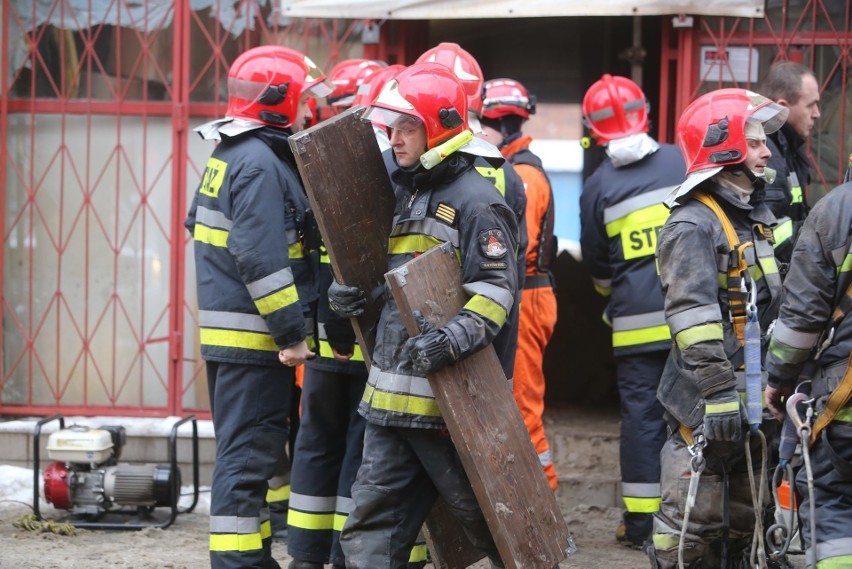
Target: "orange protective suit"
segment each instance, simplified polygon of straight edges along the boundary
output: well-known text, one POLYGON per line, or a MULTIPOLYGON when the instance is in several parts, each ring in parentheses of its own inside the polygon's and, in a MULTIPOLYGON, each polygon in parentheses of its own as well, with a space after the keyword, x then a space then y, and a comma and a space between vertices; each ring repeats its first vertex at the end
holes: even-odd
POLYGON ((517 351, 514 369, 513 394, 520 410, 535 449, 552 489, 557 489, 557 477, 548 440, 545 435, 542 417, 544 409, 545 381, 543 370, 544 352, 553 333, 557 317, 557 305, 549 274, 538 271, 538 252, 542 222, 550 203, 552 192, 547 178, 541 170, 532 165, 513 160, 517 154, 527 151, 532 138, 523 136, 502 147, 501 152, 511 163, 526 185, 526 222, 529 240, 526 255, 526 282, 522 294, 517 351))

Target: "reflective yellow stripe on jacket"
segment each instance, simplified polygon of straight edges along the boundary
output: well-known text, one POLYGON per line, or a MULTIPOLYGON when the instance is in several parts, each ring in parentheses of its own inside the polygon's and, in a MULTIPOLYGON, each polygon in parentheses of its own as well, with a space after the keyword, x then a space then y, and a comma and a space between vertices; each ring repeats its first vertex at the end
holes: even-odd
POLYGON ((608 238, 620 237, 624 259, 627 260, 654 255, 656 250, 657 234, 664 224, 670 212, 662 201, 672 188, 663 188, 627 199, 604 210, 604 222, 608 238))
POLYGON ((370 372, 364 394, 362 399, 375 408, 387 411, 426 416, 440 417, 441 414, 428 381, 425 377, 421 377, 385 372, 373 365, 370 372))
POLYGON ((279 350, 273 339, 263 318, 258 315, 228 312, 212 311, 199 311, 199 322, 201 345, 207 345, 278 352, 279 350))

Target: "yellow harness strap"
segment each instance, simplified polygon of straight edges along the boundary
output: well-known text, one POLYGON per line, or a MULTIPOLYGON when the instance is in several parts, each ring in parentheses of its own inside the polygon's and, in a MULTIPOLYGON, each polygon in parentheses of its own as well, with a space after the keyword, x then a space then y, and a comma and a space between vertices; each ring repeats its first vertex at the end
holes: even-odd
POLYGON ((679 425, 679 431, 682 437, 688 446, 692 446, 694 444, 693 433, 692 429, 681 423, 679 425))
POLYGON ((694 197, 710 209, 720 221, 728 242, 732 255, 727 271, 727 283, 729 304, 733 329, 740 343, 744 344, 744 332, 746 320, 746 296, 741 287, 743 276, 748 269, 745 252, 750 247, 754 247, 752 242, 741 243, 729 218, 714 197, 702 192, 696 192, 694 197))
POLYGON ((810 437, 809 445, 813 445, 821 432, 834 418, 841 409, 846 406, 852 396, 852 354, 850 354, 849 364, 843 378, 838 386, 831 393, 822 412, 818 415, 814 423, 810 437))

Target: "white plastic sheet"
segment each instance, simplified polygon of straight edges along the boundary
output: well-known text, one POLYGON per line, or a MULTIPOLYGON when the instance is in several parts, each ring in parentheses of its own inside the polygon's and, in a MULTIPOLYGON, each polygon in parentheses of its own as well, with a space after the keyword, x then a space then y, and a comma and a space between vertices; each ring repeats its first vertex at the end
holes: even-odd
POLYGON ((292 17, 338 18, 359 19, 462 19, 572 16, 643 16, 677 14, 733 16, 755 18, 764 16, 764 0, 715 0, 711 1, 678 0, 341 0, 281 0, 282 15, 292 17))

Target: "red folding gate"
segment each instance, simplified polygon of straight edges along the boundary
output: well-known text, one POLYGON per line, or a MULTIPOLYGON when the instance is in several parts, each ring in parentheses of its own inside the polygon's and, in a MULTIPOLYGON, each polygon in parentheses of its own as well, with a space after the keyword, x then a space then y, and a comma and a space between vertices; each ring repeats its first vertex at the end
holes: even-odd
POLYGON ((187 0, 92 2, 82 9, 63 1, 2 0, 2 105, 0 109, 0 167, 3 246, 0 255, 2 269, 0 413, 164 416, 194 412, 204 416, 208 408, 204 369, 198 354, 190 239, 183 225, 189 192, 193 192, 212 147, 190 132, 192 126, 224 113, 226 75, 230 60, 246 48, 265 43, 287 44, 310 54, 322 67, 362 53, 359 21, 286 19, 277 1, 205 2, 187 0))
MULTIPOLYGON (((198 354, 191 242, 183 226, 188 196, 195 188, 212 147, 190 132, 191 127, 224 112, 227 63, 246 48, 265 43, 286 44, 306 52, 327 70, 338 60, 365 55, 407 64, 419 52, 428 30, 425 22, 390 22, 381 27, 382 43, 362 45, 363 21, 289 19, 279 12, 278 0, 192 0, 167 0, 91 2, 82 10, 63 0, 2 0, 2 29, 0 33, 0 226, 4 242, 0 250, 0 313, 0 414, 81 414, 166 416, 194 412, 204 416, 208 409, 204 369, 198 354)), ((672 140, 676 116, 696 95, 714 88, 735 85, 754 88, 773 60, 798 59, 813 67, 821 84, 823 117, 813 135, 809 150, 816 168, 811 199, 841 180, 852 139, 848 83, 851 58, 850 0, 781 0, 768 3, 764 19, 674 18, 663 26, 660 115, 661 138, 672 140)))
POLYGON ((852 68, 852 0, 780 0, 767 3, 765 18, 758 19, 712 17, 688 19, 675 17, 663 29, 663 38, 660 131, 664 139, 673 140, 676 119, 688 103, 703 92, 724 87, 740 87, 755 89, 773 61, 785 59, 801 62, 813 69, 820 84, 822 116, 814 128, 809 145, 809 155, 814 166, 809 198, 814 201, 839 183, 847 167, 849 154, 852 150, 852 103, 850 99, 850 72, 852 68))

